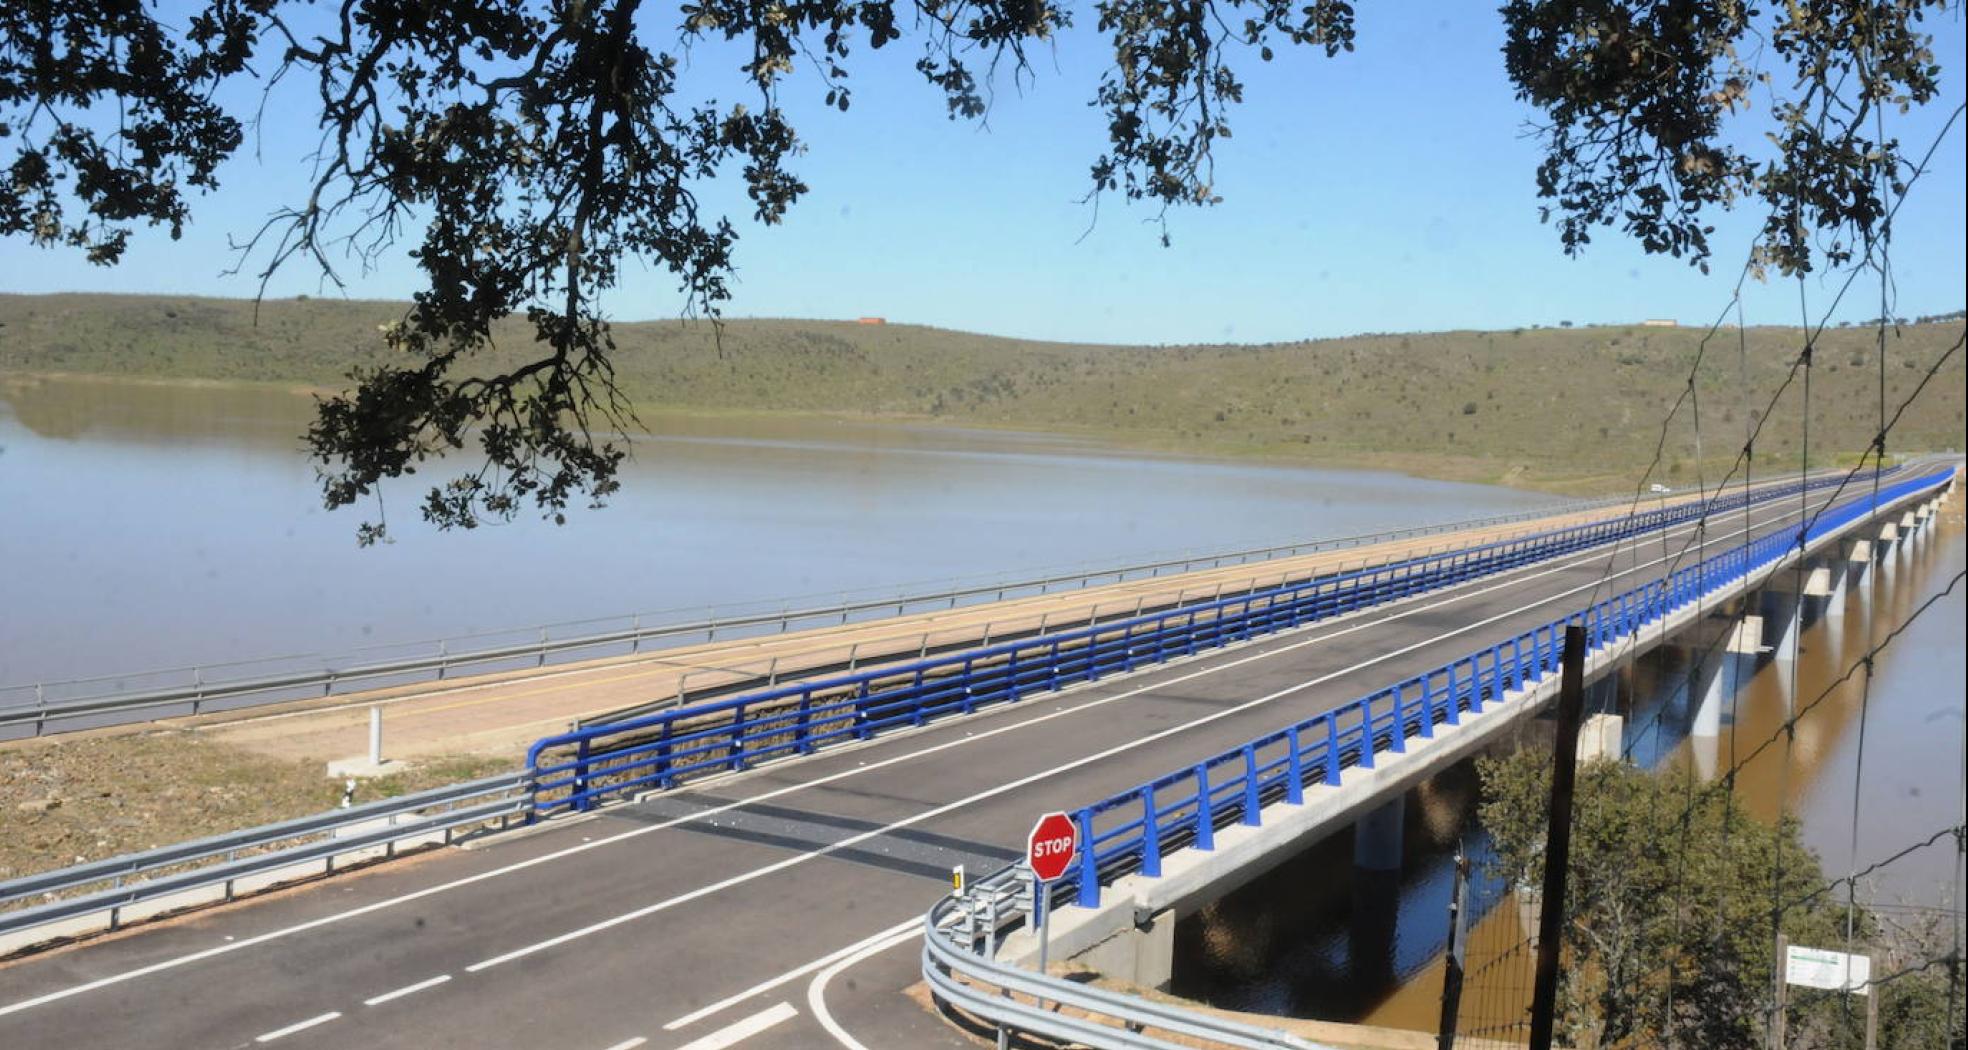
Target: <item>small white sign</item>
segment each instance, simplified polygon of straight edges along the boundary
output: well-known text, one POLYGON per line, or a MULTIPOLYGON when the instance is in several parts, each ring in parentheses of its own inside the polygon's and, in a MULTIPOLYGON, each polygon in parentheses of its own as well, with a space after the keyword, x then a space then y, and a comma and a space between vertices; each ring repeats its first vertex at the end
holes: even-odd
POLYGON ((1787 946, 1785 974, 1786 984, 1867 994, 1872 959, 1868 956, 1791 945, 1787 946))

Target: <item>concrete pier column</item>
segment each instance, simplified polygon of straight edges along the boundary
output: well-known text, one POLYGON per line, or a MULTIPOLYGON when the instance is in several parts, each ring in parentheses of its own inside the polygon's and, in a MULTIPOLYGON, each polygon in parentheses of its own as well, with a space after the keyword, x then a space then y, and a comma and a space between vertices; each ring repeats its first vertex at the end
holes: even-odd
POLYGON ((1842 622, 1848 597, 1848 582, 1851 575, 1851 562, 1841 555, 1830 562, 1825 571, 1830 583, 1830 590, 1825 599, 1824 618, 1833 623, 1842 622))
POLYGON ((1764 618, 1752 615, 1743 617, 1732 629, 1722 651, 1712 657, 1712 667, 1696 708, 1691 728, 1691 737, 1713 740, 1718 737, 1723 713, 1727 708, 1741 680, 1753 673, 1755 657, 1760 652, 1764 618))
POLYGON ((1364 815, 1354 825, 1355 844, 1354 853, 1355 866, 1364 870, 1386 872, 1399 871, 1402 865, 1405 803, 1405 797, 1396 797, 1364 815))
POLYGON ((1400 879, 1387 877, 1386 873, 1356 867, 1352 874, 1348 925, 1346 979, 1365 989, 1389 987, 1395 980, 1394 950, 1400 939, 1398 933, 1400 879))
POLYGON ((1174 931, 1178 921, 1172 911, 1154 915, 1138 915, 1133 926, 1103 941, 1077 956, 1076 960, 1097 972, 1147 988, 1165 990, 1171 985, 1174 954, 1174 931))
POLYGON ((1797 659, 1804 595, 1778 595, 1774 597, 1779 607, 1788 606, 1787 611, 1782 611, 1770 619, 1777 634, 1772 641, 1773 659, 1780 664, 1791 664, 1797 659))
POLYGON ((1600 759, 1620 761, 1623 755, 1623 732, 1624 720, 1621 715, 1601 713, 1588 716, 1581 727, 1576 761, 1581 765, 1600 759))

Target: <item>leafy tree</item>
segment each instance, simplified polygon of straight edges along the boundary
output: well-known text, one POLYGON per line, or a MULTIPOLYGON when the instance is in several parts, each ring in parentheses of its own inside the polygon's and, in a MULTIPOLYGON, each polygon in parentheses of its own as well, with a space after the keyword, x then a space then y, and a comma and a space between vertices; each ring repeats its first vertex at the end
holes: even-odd
MULTIPOLYGON (((1787 816, 1774 826, 1746 814, 1718 787, 1603 760, 1582 765, 1576 787, 1556 1031, 1559 1044, 1584 1048, 1677 1046, 1750 1050, 1764 1048, 1774 989, 1773 913, 1791 943, 1828 947, 1885 945, 1881 975, 1902 973, 1881 985, 1881 1047, 1938 1046, 1949 1017, 1947 972, 1932 961, 1945 956, 1948 930, 1905 930, 1882 922, 1863 907, 1854 910, 1849 940, 1843 888, 1826 880, 1817 857, 1801 842, 1798 821, 1787 816)), ((1550 754, 1527 750, 1478 760, 1484 798, 1479 817, 1494 841, 1494 873, 1524 888, 1541 886, 1549 797, 1550 754)), ((1789 1046, 1795 1050, 1859 1047, 1863 1037, 1844 996, 1804 992, 1793 996, 1788 1015, 1789 1046)))
MULTIPOLYGON (((348 505, 431 458, 475 443, 483 464, 428 490, 422 513, 440 526, 467 526, 533 505, 556 519, 574 499, 601 500, 614 490, 622 452, 606 436, 633 420, 610 365, 614 346, 597 302, 628 263, 654 263, 673 274, 691 309, 714 316, 728 299, 738 228, 702 203, 699 191, 722 174, 742 179, 756 222, 778 222, 808 189, 791 165, 802 145, 779 100, 789 85, 849 109, 857 50, 914 38, 920 73, 957 119, 983 116, 995 75, 1030 76, 1027 50, 1074 26, 1081 13, 1041 0, 693 0, 670 14, 634 0, 348 0, 322 8, 296 0, 189 0, 171 12, 139 0, 14 0, 0 7, 0 137, 12 143, 0 194, 0 231, 114 265, 138 224, 182 232, 195 195, 215 191, 221 164, 241 148, 246 116, 219 102, 230 81, 301 79, 313 92, 320 158, 292 204, 246 240, 241 259, 264 279, 297 260, 333 278, 345 252, 365 264, 408 237, 425 283, 383 338, 402 361, 355 374, 352 391, 324 401, 309 434, 329 507, 348 505), (726 85, 742 102, 699 98, 683 90, 681 55, 705 40, 725 40, 749 55, 726 85), (540 350, 530 361, 501 370, 480 355, 504 317, 524 317, 540 350)), ((1504 64, 1521 97, 1544 115, 1537 185, 1568 253, 1606 226, 1706 268, 1710 209, 1756 198, 1770 209, 1757 262, 1790 273, 1848 259, 1882 231, 1887 195, 1909 167, 1898 143, 1870 132, 1874 109, 1929 101, 1940 74, 1919 21, 1942 0, 1837 0, 1756 8, 1736 0, 1509 0, 1504 64), (1768 110, 1771 142, 1733 130, 1759 96, 1768 110)), ((1291 45, 1332 55, 1354 48, 1354 8, 1344 0, 1096 0, 1084 14, 1113 47, 1092 102, 1107 117, 1107 143, 1090 164, 1090 196, 1114 193, 1158 208, 1216 203, 1212 155, 1245 88, 1237 70, 1291 45)))

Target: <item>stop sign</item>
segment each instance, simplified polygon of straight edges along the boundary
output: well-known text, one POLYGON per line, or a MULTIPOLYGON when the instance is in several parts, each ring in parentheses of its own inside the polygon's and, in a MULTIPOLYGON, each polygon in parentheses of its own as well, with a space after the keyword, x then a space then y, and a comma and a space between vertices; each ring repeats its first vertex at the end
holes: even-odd
POLYGON ((1078 828, 1065 812, 1052 812, 1041 817, 1034 826, 1028 838, 1027 861, 1038 881, 1050 882, 1061 877, 1072 864, 1078 849, 1078 828))

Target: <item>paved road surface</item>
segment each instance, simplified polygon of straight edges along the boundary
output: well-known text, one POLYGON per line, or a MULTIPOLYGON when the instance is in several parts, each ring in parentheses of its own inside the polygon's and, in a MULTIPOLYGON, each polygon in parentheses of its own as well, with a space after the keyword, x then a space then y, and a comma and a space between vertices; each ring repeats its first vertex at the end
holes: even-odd
MULTIPOLYGON (((1689 532, 1679 528, 1660 541, 1574 556, 1223 651, 701 785, 469 850, 452 850, 0 967, 0 1047, 551 1047, 569 1049, 826 1046, 937 1047, 967 1044, 899 994, 918 979, 914 925, 943 888, 953 863, 981 873, 1011 861, 1035 814, 1102 797, 1584 605, 1610 561, 1619 567, 1611 591, 1660 575, 1689 532)), ((1759 531, 1796 517, 1795 502, 1755 513, 1759 531)), ((1708 536, 1711 547, 1731 542, 1742 521, 1739 514, 1708 536)))

